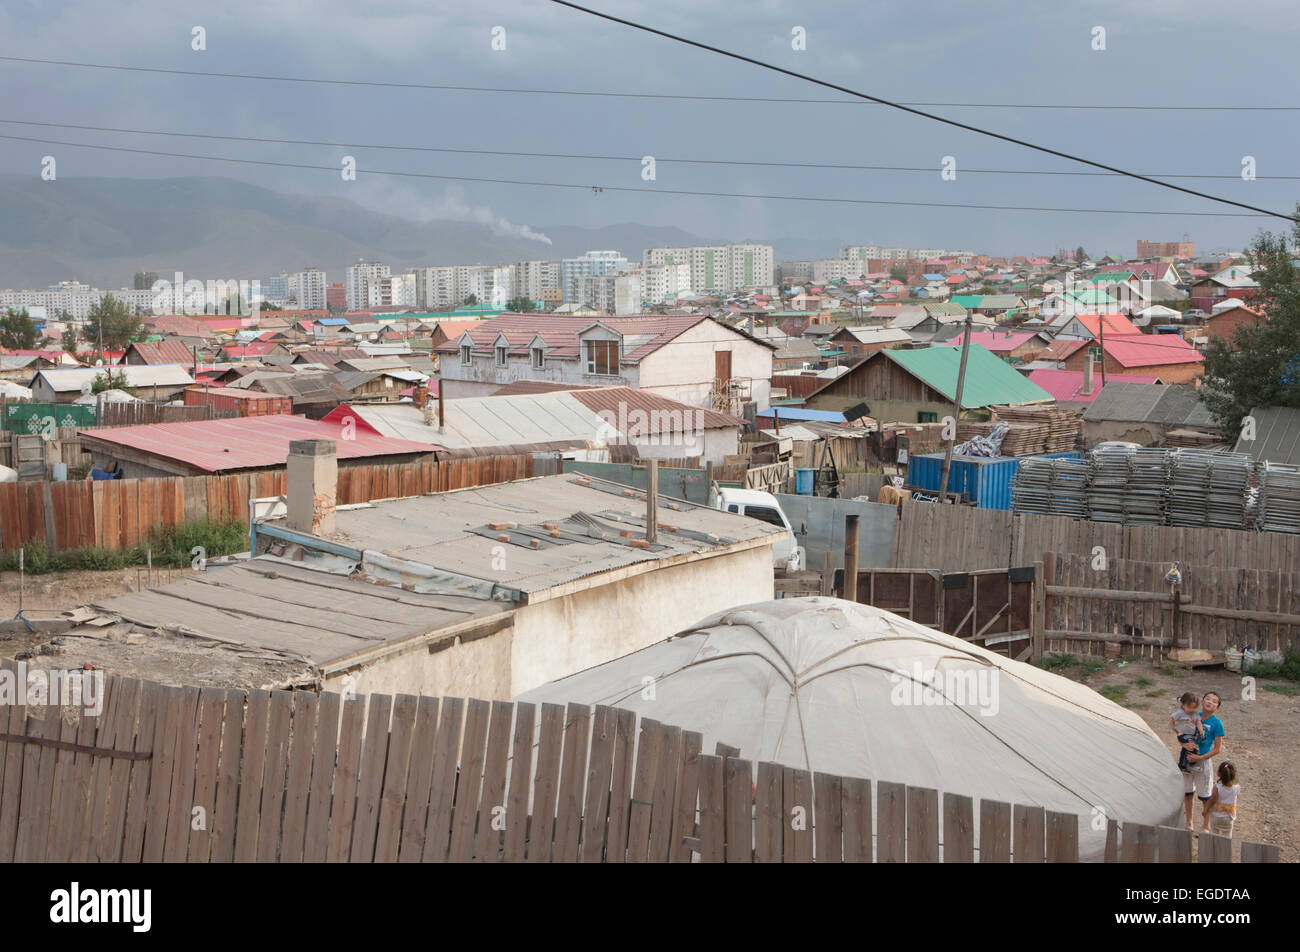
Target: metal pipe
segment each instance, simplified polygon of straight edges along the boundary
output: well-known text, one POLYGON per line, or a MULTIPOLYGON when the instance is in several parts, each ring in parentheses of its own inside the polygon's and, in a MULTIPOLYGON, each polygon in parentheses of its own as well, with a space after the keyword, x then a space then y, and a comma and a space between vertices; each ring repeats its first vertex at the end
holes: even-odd
POLYGON ((646 511, 646 540, 652 543, 657 541, 657 506, 658 484, 658 460, 651 459, 646 461, 647 480, 646 511))

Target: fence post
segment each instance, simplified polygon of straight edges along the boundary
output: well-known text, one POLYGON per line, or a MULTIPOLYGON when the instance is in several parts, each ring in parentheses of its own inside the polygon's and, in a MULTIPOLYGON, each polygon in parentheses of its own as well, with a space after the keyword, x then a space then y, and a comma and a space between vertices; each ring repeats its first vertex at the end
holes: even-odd
POLYGON ((842 598, 851 601, 857 601, 858 546, 859 542, 859 517, 857 513, 847 514, 845 520, 844 563, 844 576, 842 598))
POLYGON ((1045 633, 1050 622, 1054 601, 1052 596, 1047 592, 1047 588, 1055 584, 1055 554, 1051 552, 1044 552, 1042 558, 1042 589, 1043 619, 1041 627, 1043 638, 1042 650, 1045 654, 1046 637, 1045 633))
POLYGON ((1029 660, 1030 664, 1036 662, 1043 657, 1045 642, 1046 618, 1045 565, 1044 561, 1039 561, 1034 564, 1034 582, 1031 627, 1031 650, 1029 660))

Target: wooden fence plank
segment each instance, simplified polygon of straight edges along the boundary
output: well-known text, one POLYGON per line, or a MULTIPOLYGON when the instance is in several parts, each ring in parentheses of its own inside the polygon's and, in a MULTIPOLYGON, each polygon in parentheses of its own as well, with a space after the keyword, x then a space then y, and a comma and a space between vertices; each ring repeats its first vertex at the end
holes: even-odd
POLYGON ((755 843, 754 860, 759 863, 782 863, 784 842, 783 777, 781 765, 770 762, 760 762, 757 766, 757 779, 755 793, 755 843))
POLYGON ((373 860, 385 761, 390 737, 389 729, 393 702, 391 695, 371 694, 369 700, 357 789, 356 811, 353 825, 349 863, 369 862, 373 860))
POLYGON ((481 862, 500 862, 506 816, 508 808, 506 788, 511 744, 511 730, 513 718, 513 706, 509 701, 492 701, 483 774, 483 783, 479 806, 475 858, 481 862))
POLYGON ((944 792, 943 797, 943 827, 942 840, 943 862, 948 863, 974 863, 974 820, 972 797, 944 792))
POLYGON ((216 792, 210 823, 212 830, 210 856, 212 862, 228 863, 234 860, 235 835, 237 818, 240 770, 243 753, 243 733, 246 696, 242 690, 226 689, 221 734, 221 745, 216 792))
POLYGON ((256 690, 249 692, 247 700, 247 715, 239 789, 244 794, 239 797, 234 850, 234 860, 239 863, 252 862, 257 858, 257 841, 261 800, 260 795, 263 781, 271 696, 269 691, 256 690))
POLYGON ((844 778, 842 784, 842 810, 844 827, 843 844, 843 861, 853 863, 870 863, 874 861, 873 818, 871 781, 859 778, 844 778))
POLYGON ((752 762, 738 757, 726 757, 724 761, 723 777, 724 791, 725 862, 730 863, 753 863, 753 775, 752 762))
POLYGON ((616 729, 615 709, 606 705, 596 705, 593 710, 590 749, 587 771, 581 856, 581 861, 590 863, 603 861, 606 840, 616 729))
POLYGON ((327 862, 349 862, 358 793, 358 780, 364 738, 365 698, 353 695, 344 695, 342 703, 337 760, 333 789, 333 803, 330 815, 327 862))
POLYGON ((208 687, 200 690, 199 694, 196 762, 192 801, 194 810, 199 811, 197 816, 192 816, 189 825, 189 839, 184 858, 189 862, 208 862, 210 857, 212 829, 215 813, 215 801, 222 729, 226 699, 225 689, 208 687))
POLYGON ((457 780, 457 760, 459 755, 464 712, 464 700, 457 698, 446 698, 442 701, 435 752, 435 765, 432 780, 423 858, 423 862, 444 862, 448 855, 457 780))
POLYGON ((654 778, 663 737, 662 727, 658 721, 643 717, 637 746, 631 806, 629 810, 629 826, 627 856, 627 862, 646 862, 648 855, 650 825, 653 807, 654 778))
POLYGON ((1280 861, 1280 851, 1278 846, 1273 844, 1264 844, 1249 842, 1242 843, 1240 855, 1240 863, 1276 863, 1280 861))
POLYGON ((394 700, 387 757, 383 770, 384 775, 379 806, 374 861, 388 863, 397 861, 400 845, 402 815, 408 784, 408 773, 419 701, 416 695, 400 694, 394 700))
MULTIPOLYGON (((688 842, 697 839, 696 815, 699 786, 699 759, 702 748, 702 736, 699 732, 683 731, 681 736, 678 777, 669 854, 669 861, 675 863, 690 863, 693 852, 688 842)), ((779 816, 780 809, 779 794, 781 780, 777 775, 777 811, 779 816)))
POLYGON ((788 767, 784 769, 783 784, 783 794, 785 817, 785 825, 783 851, 785 863, 811 863, 814 858, 814 813, 812 777, 808 771, 788 767))
POLYGON ((342 695, 336 692, 323 692, 318 698, 315 715, 316 721, 312 759, 313 763, 304 836, 303 861, 313 863, 325 862, 328 855, 329 821, 338 742, 342 695))
POLYGON ((1079 859, 1078 843, 1080 818, 1076 815, 1050 811, 1046 811, 1045 858, 1047 863, 1077 863, 1079 859))
POLYGON ((679 727, 667 726, 662 729, 661 742, 652 795, 651 820, 647 858, 650 862, 659 863, 668 861, 673 841, 673 829, 677 804, 676 793, 680 768, 682 732, 679 727))
POLYGON ((616 729, 607 835, 606 862, 622 863, 626 861, 634 763, 636 716, 634 712, 626 709, 619 709, 616 713, 616 729))
MULTIPOLYGON (((105 862, 109 855, 120 856, 121 838, 126 816, 126 784, 131 762, 124 758, 98 758, 91 798, 91 816, 89 822, 89 836, 84 859, 89 862, 105 862)), ((110 711, 106 708, 105 715, 112 718, 112 726, 99 743, 117 750, 133 750, 141 686, 139 679, 114 677, 108 678, 110 711)))
MULTIPOLYGON (((26 745, 16 742, 6 742, 0 745, 0 772, 3 776, 3 785, 0 789, 0 864, 13 861, 18 833, 26 745)), ((21 735, 26 733, 27 715, 25 703, 26 691, 20 692, 14 703, 0 709, 0 723, 6 723, 5 729, 8 734, 21 735)), ((16 670, 7 663, 1 666, 11 671, 16 670)), ((16 683, 24 683, 15 673, 16 683)))
MULTIPOLYGON (((308 802, 311 783, 319 701, 317 695, 309 691, 293 691, 293 704, 285 792, 284 819, 280 847, 280 861, 287 863, 302 862, 305 854, 308 802)), ((333 761, 332 751, 329 764, 332 771, 333 761)))
POLYGON ((564 707, 553 704, 543 704, 541 710, 539 738, 537 747, 531 828, 529 833, 527 861, 531 863, 551 862, 555 820, 555 805, 558 792, 558 779, 562 753, 564 718, 564 707))
POLYGON ((184 862, 191 834, 193 798, 196 767, 196 742, 199 714, 200 690, 196 685, 182 688, 179 717, 179 730, 174 753, 172 783, 168 806, 167 830, 164 843, 163 859, 168 862, 184 862))
POLYGON ((529 798, 533 780, 532 774, 534 731, 536 720, 536 708, 533 704, 515 703, 515 724, 513 737, 506 819, 506 826, 502 862, 522 862, 526 857, 529 817, 529 798))
POLYGON ((421 696, 418 701, 406 793, 398 862, 419 862, 423 856, 435 757, 444 753, 435 747, 439 702, 437 698, 421 696))
POLYGON ((139 718, 134 743, 134 751, 149 752, 149 758, 131 761, 125 783, 126 809, 121 844, 112 839, 111 828, 106 832, 106 862, 139 862, 142 856, 144 833, 149 803, 149 784, 153 771, 153 760, 159 755, 159 748, 155 746, 157 720, 165 713, 166 696, 160 685, 141 681, 139 718), (115 849, 120 851, 120 857, 112 854, 115 849))
POLYGON ((466 705, 466 718, 453 813, 449 857, 451 862, 469 862, 474 856, 475 829, 482 783, 486 741, 492 704, 482 699, 469 699, 466 705))
POLYGON ((722 863, 725 859, 725 840, 724 759, 718 756, 701 754, 699 761, 699 840, 698 851, 702 863, 722 863))
POLYGON ((579 854, 590 726, 590 709, 585 705, 570 703, 566 710, 565 724, 554 839, 553 862, 576 862, 579 854))
POLYGON ((939 836, 939 796, 936 790, 908 786, 907 791, 906 819, 907 827, 906 848, 908 863, 924 862, 929 864, 940 860, 939 836))
POLYGON ((843 817, 842 792, 843 778, 818 772, 814 775, 815 839, 815 862, 843 863, 843 817))
POLYGON ((276 690, 271 692, 269 707, 267 739, 262 780, 256 853, 257 862, 277 862, 283 819, 283 799, 286 783, 286 771, 289 752, 289 736, 292 716, 293 694, 287 691, 276 690))
POLYGON ((906 861, 906 788, 904 784, 883 781, 878 783, 877 814, 877 863, 900 863, 906 861))
POLYGON ((178 738, 184 729, 182 707, 184 690, 179 687, 164 687, 160 689, 163 700, 155 730, 152 764, 148 790, 148 808, 146 812, 142 861, 148 863, 162 862, 165 854, 166 832, 171 810, 172 783, 176 773, 176 755, 178 738))
POLYGON ((1038 807, 1015 804, 1013 811, 1013 861, 1017 863, 1040 863, 1044 861, 1046 853, 1045 842, 1045 809, 1038 807))
POLYGON ((1232 838, 1209 833, 1201 833, 1197 839, 1197 863, 1232 863, 1232 838))
POLYGON ((1004 802, 980 799, 980 834, 979 839, 980 863, 1008 863, 1011 859, 1011 806, 1004 802))
POLYGON ((1121 853, 1122 861, 1128 863, 1152 863, 1156 861, 1157 836, 1155 827, 1130 823, 1121 826, 1121 853))

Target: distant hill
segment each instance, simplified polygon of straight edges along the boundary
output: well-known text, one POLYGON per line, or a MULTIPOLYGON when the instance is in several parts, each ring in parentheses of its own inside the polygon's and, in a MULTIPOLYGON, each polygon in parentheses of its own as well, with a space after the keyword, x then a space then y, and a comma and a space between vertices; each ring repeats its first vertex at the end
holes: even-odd
MULTIPOLYGON (((480 223, 447 220, 418 222, 378 213, 346 200, 280 193, 231 179, 199 177, 165 179, 67 178, 49 184, 31 176, 0 175, 0 288, 38 288, 72 278, 103 288, 129 286, 134 272, 147 269, 165 275, 179 269, 201 277, 267 278, 273 274, 313 266, 325 269, 331 281, 342 281, 345 267, 361 258, 383 260, 397 271, 420 265, 494 263, 528 259, 572 257, 590 250, 617 249, 635 261, 646 247, 762 240, 746 236, 704 238, 673 226, 620 224, 594 229, 566 225, 536 226, 533 230, 550 238, 552 243, 506 234, 480 223)), ((777 257, 813 254, 812 246, 826 245, 820 254, 835 254, 834 242, 788 242, 777 245, 777 257)))

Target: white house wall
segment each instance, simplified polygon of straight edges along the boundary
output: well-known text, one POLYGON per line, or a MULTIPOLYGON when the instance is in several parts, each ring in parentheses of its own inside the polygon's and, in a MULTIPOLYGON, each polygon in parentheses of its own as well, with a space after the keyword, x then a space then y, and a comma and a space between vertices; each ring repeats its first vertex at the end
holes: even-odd
POLYGON ((644 358, 640 366, 640 387, 694 406, 709 407, 715 369, 715 351, 732 351, 732 378, 752 378, 750 399, 756 401, 759 410, 769 406, 773 351, 768 347, 753 341, 720 324, 709 321, 698 324, 644 358))

